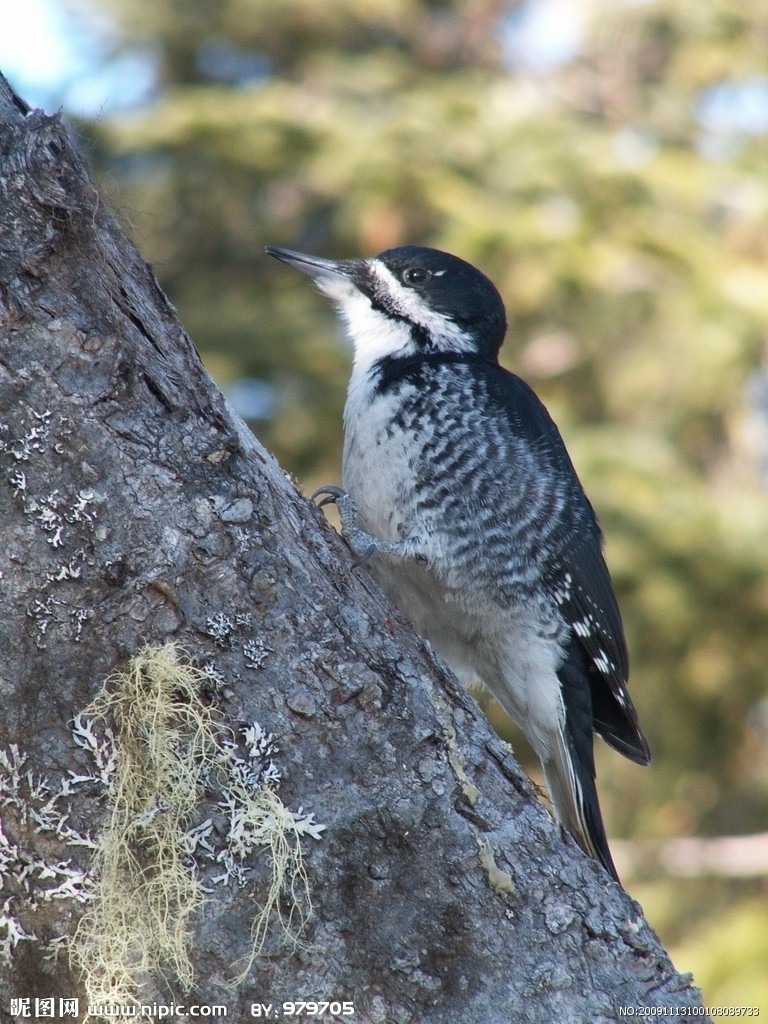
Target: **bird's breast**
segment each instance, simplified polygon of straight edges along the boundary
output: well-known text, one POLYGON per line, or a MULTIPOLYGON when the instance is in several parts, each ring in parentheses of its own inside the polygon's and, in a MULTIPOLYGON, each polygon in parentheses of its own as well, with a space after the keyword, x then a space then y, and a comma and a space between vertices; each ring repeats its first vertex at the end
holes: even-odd
POLYGON ((417 468, 420 452, 412 433, 397 427, 401 398, 392 394, 373 396, 369 393, 357 394, 351 387, 345 411, 345 429, 342 474, 344 486, 357 503, 360 526, 381 539, 399 540, 412 529, 413 503, 417 480, 417 468))

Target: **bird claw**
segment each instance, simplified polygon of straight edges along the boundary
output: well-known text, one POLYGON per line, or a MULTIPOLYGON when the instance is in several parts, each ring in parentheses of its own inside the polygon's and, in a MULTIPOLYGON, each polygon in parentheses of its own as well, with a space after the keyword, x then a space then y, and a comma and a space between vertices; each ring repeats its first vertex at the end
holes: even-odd
MULTIPOLYGON (((366 564, 370 557, 378 551, 402 557, 401 545, 390 541, 383 541, 376 537, 373 537, 357 525, 357 508, 351 495, 347 494, 343 487, 338 487, 332 483, 328 483, 324 486, 317 488, 312 496, 312 502, 322 496, 322 500, 317 503, 322 509, 324 505, 335 505, 338 510, 341 523, 341 534, 355 558, 352 564, 353 569, 366 564)), ((411 557, 421 557, 417 554, 411 557)))
POLYGON ((312 499, 316 500, 319 496, 323 496, 318 503, 319 507, 334 503, 338 509, 343 535, 351 534, 357 530, 357 509, 354 500, 344 489, 334 485, 324 485, 316 490, 312 495, 312 499))
POLYGON ((347 493, 341 488, 334 485, 324 485, 314 491, 311 496, 311 500, 316 501, 319 495, 325 495, 318 503, 318 507, 322 507, 328 504, 338 504, 339 500, 345 497, 349 497, 347 493))
POLYGON ((316 490, 311 496, 313 500, 322 499, 318 502, 319 508, 329 504, 335 504, 338 510, 341 526, 341 533, 355 556, 353 567, 358 567, 366 562, 376 549, 376 541, 358 528, 356 520, 357 510, 353 499, 346 491, 336 485, 324 485, 316 490))
POLYGON ((357 524, 357 507, 353 498, 344 489, 334 485, 324 485, 316 490, 311 496, 312 500, 322 499, 318 502, 319 507, 329 504, 335 504, 338 510, 341 528, 341 534, 355 557, 353 568, 363 566, 374 553, 381 552, 403 558, 411 558, 426 563, 428 558, 409 540, 398 542, 379 539, 360 529, 357 524))

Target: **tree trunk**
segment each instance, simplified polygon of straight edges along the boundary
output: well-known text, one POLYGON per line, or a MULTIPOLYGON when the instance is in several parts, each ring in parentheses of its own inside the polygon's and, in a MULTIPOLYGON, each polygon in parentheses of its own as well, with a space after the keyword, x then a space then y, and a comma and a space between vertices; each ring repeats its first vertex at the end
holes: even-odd
POLYGON ((34 999, 54 998, 62 1019, 76 997, 80 1021, 94 993, 152 1004, 222 1004, 238 1022, 277 1013, 284 1001, 319 1000, 298 1019, 406 1022, 614 1021, 624 1007, 699 1007, 690 979, 677 974, 635 902, 555 827, 504 743, 495 736, 474 703, 380 594, 365 568, 353 569, 348 551, 224 402, 149 269, 111 216, 59 119, 30 111, 0 78, 0 498, 3 520, 0 684, 6 701, 0 729, 1 1014, 35 1012, 34 999), (154 685, 165 678, 166 716, 150 708, 154 685), (182 808, 177 790, 183 783, 193 799, 182 808), (88 706, 107 683, 98 708, 88 706))

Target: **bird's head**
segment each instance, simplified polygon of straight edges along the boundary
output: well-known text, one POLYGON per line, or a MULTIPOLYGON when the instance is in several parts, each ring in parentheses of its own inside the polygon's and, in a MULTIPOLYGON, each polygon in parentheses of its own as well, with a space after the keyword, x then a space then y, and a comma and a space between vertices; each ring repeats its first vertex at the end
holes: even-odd
POLYGON ((386 250, 372 258, 335 261, 271 246, 266 249, 267 253, 311 276, 319 288, 336 303, 355 346, 356 365, 367 366, 386 358, 411 357, 433 353, 468 353, 490 360, 496 360, 506 329, 505 311, 501 297, 492 282, 471 264, 443 251, 414 245, 407 245, 386 250))

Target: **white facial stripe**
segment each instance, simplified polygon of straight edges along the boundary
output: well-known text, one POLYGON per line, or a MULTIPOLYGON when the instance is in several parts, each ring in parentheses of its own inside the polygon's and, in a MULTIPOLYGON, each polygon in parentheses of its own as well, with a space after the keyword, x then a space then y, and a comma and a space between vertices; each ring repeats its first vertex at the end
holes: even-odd
POLYGON ((404 286, 381 261, 374 259, 368 263, 380 284, 380 291, 390 297, 396 312, 422 327, 435 342, 437 347, 449 349, 453 351, 472 351, 474 347, 469 337, 451 320, 442 314, 428 308, 417 292, 404 286), (440 345, 442 339, 446 344, 440 345))
POLYGON ((381 295, 387 295, 387 304, 396 312, 394 316, 374 307, 370 299, 345 276, 331 272, 313 275, 318 288, 336 303, 355 348, 354 368, 356 373, 365 373, 376 361, 388 356, 406 357, 418 353, 418 346, 414 341, 410 324, 415 324, 431 338, 435 348, 450 351, 473 351, 474 347, 469 337, 449 318, 428 308, 417 292, 404 286, 382 262, 372 259, 367 263, 375 279, 374 288, 381 295))

